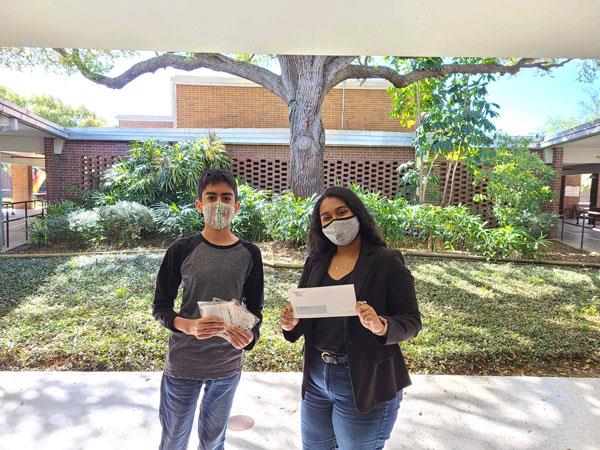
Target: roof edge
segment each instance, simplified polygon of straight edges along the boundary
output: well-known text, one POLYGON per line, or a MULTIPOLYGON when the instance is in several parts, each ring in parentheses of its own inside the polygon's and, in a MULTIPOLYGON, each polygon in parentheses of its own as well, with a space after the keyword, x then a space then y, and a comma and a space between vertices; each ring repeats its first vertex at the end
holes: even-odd
MULTIPOLYGON (((137 141, 151 139, 173 141, 180 141, 192 139, 212 132, 220 136, 225 144, 276 145, 290 145, 290 130, 286 128, 265 129, 245 128, 210 129, 204 128, 116 128, 68 128, 69 140, 128 141, 137 141)), ((394 147, 413 147, 414 132, 393 132, 349 130, 326 130, 326 145, 333 146, 394 147)))
POLYGON ((69 135, 65 128, 34 113, 9 101, 4 98, 0 97, 0 113, 16 119, 31 127, 48 133, 61 138, 65 139, 69 137, 69 135))
POLYGON ((550 136, 535 144, 535 148, 540 149, 561 145, 580 140, 600 134, 600 119, 597 119, 560 132, 550 136))

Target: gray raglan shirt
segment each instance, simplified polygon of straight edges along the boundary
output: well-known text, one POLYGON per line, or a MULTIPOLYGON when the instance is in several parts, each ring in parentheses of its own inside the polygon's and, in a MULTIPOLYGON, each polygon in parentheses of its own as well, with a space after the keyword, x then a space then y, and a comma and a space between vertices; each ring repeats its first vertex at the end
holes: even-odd
POLYGON ((170 337, 165 369, 166 374, 175 378, 198 379, 216 379, 230 376, 241 371, 243 364, 243 351, 235 348, 227 341, 220 337, 214 337, 204 340, 200 340, 177 330, 173 325, 174 318, 178 316, 192 319, 200 317, 197 301, 210 301, 215 297, 227 300, 234 298, 242 300, 250 312, 257 316, 260 320, 252 330, 255 339, 244 350, 250 350, 258 340, 261 321, 264 295, 262 259, 260 251, 257 246, 243 240, 228 246, 218 246, 210 243, 201 235, 179 239, 168 248, 158 273, 153 306, 153 317, 173 332, 170 337), (182 303, 179 313, 174 312, 174 302, 181 284, 183 285, 182 303))

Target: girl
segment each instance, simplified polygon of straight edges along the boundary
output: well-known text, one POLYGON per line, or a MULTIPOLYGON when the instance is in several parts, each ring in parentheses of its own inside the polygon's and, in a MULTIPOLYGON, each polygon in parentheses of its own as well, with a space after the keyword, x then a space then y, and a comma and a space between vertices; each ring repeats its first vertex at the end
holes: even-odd
POLYGON ((354 284, 357 300, 357 316, 340 318, 294 319, 292 306, 287 303, 281 313, 281 326, 286 339, 292 343, 304 335, 304 359, 301 416, 301 429, 303 448, 308 450, 333 449, 381 449, 389 438, 396 419, 402 395, 402 389, 411 383, 398 343, 415 337, 422 327, 414 286, 414 280, 399 251, 388 249, 376 228, 373 219, 360 199, 348 188, 334 187, 328 189, 317 202, 312 215, 309 242, 309 252, 299 284, 300 288, 354 284))

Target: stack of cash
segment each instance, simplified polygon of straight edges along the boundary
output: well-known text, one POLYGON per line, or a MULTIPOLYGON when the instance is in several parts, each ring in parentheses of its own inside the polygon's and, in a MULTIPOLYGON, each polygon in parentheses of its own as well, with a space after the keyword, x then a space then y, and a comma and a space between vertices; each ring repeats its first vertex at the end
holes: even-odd
POLYGON ((225 325, 234 326, 245 329, 252 329, 258 321, 257 317, 246 309, 246 307, 239 301, 235 299, 227 301, 214 297, 212 301, 201 301, 197 302, 199 307, 201 317, 206 317, 208 316, 221 318, 225 323, 225 325))

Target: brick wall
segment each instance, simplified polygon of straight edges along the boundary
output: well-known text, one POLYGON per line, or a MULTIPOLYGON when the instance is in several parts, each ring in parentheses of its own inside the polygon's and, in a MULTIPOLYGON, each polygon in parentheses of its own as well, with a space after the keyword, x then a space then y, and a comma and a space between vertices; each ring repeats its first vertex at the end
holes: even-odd
POLYGON ((174 121, 155 121, 133 120, 118 120, 118 127, 123 128, 174 128, 174 121))
MULTIPOLYGON (((353 182, 357 183, 369 190, 378 190, 391 198, 398 190, 398 175, 395 169, 400 164, 414 159, 414 149, 409 147, 380 147, 376 148, 354 147, 327 147, 325 151, 325 186, 339 185, 346 186, 353 182)), ((52 201, 69 198, 68 186, 75 184, 81 187, 96 189, 101 174, 121 157, 128 153, 128 142, 66 141, 61 155, 54 155, 52 139, 45 139, 45 145, 48 199, 52 201)), ((227 150, 232 160, 232 168, 235 175, 257 188, 281 192, 289 188, 288 181, 288 173, 290 160, 290 148, 285 145, 228 145, 227 150)), ((457 173, 453 198, 453 204, 462 203, 480 214, 487 220, 491 219, 489 204, 473 203, 472 197, 483 189, 472 185, 472 179, 462 166, 457 173)))
MULTIPOLYGON (((289 128, 287 105, 280 98, 261 87, 225 86, 213 86, 178 84, 176 88, 176 127, 182 128, 289 128)), ((388 118, 392 105, 386 89, 332 89, 325 99, 322 110, 322 118, 326 129, 339 129, 385 131, 407 131, 408 129, 400 126, 398 120, 388 118)))
MULTIPOLYGON (((100 175, 120 158, 128 153, 128 142, 72 141, 65 142, 62 155, 53 154, 53 139, 45 139, 45 145, 48 199, 52 201, 71 197, 67 186, 75 184, 81 187, 93 189, 97 188, 100 175)), ((410 148, 391 148, 327 147, 325 154, 325 177, 326 185, 347 185, 352 182, 356 182, 369 189, 380 190, 387 195, 393 195, 397 190, 398 177, 395 170, 398 165, 414 158, 414 150, 410 148)), ((289 146, 281 145, 260 146, 256 145, 228 145, 227 150, 233 160, 233 173, 256 187, 280 192, 288 188, 288 175, 290 156, 289 146)))
POLYGON ((562 181, 563 159, 563 147, 558 147, 553 149, 553 157, 552 166, 556 172, 554 179, 551 185, 551 189, 555 194, 555 200, 550 201, 546 209, 559 215, 560 202, 560 198, 562 189, 562 181))
POLYGON ((98 177, 104 170, 112 165, 122 156, 128 154, 129 143, 125 142, 99 141, 65 141, 62 154, 55 156, 53 148, 53 139, 46 138, 44 142, 44 150, 46 159, 47 187, 47 198, 51 201, 66 199, 72 197, 68 191, 68 186, 76 184, 81 187, 97 188, 98 183, 98 177))

